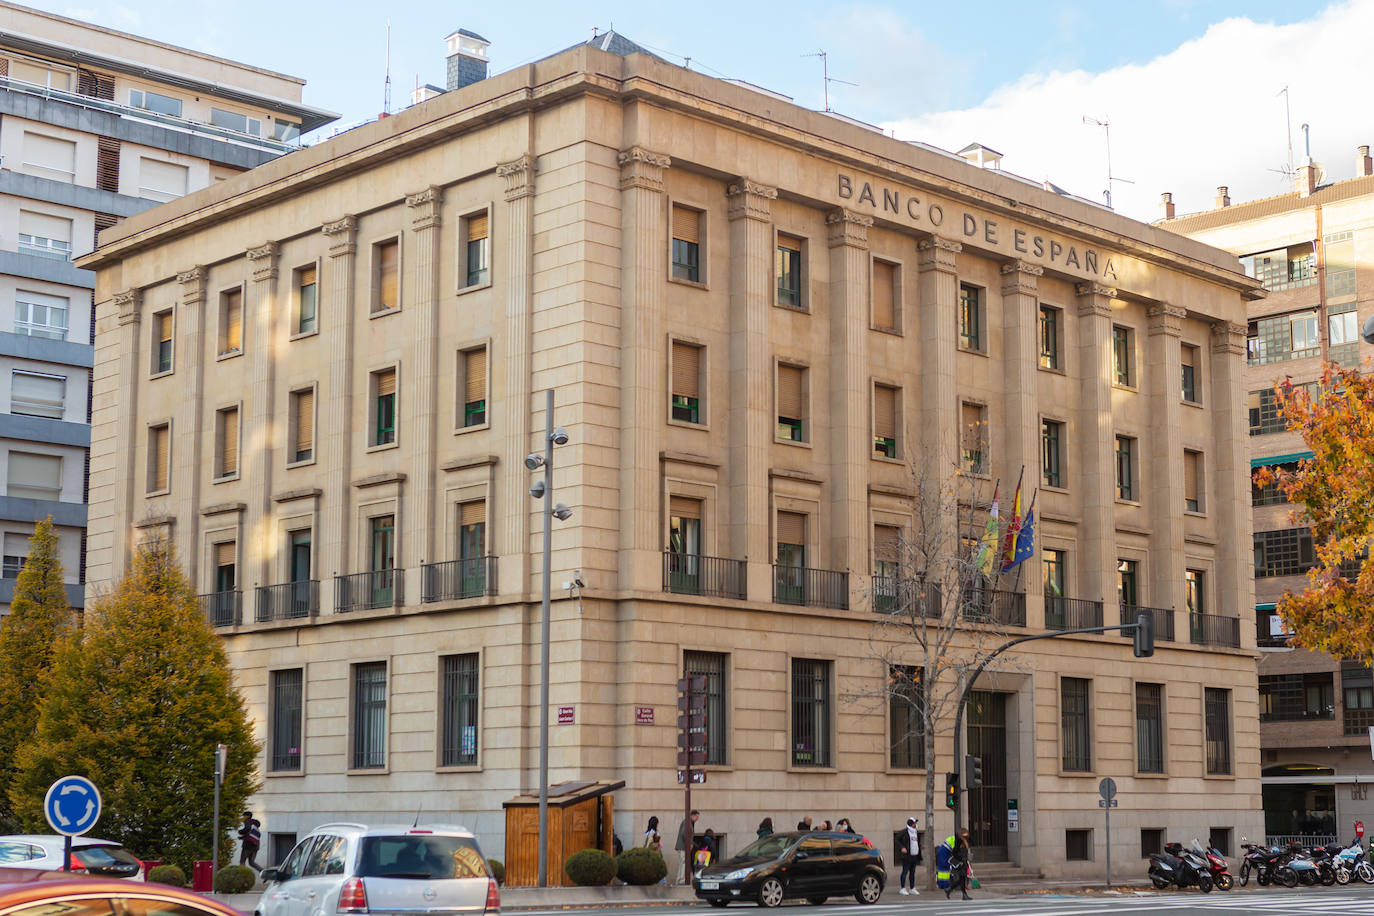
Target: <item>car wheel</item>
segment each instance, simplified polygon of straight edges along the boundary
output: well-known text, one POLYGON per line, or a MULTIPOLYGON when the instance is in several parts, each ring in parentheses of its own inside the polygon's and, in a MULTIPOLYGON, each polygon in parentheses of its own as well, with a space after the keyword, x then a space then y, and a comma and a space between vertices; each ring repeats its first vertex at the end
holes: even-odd
POLYGON ((728 905, 729 901, 724 899, 712 899, 708 901, 712 907, 723 908, 728 905))
POLYGON ((760 906, 767 908, 775 908, 783 902, 784 896, 784 889, 780 881, 776 878, 767 878, 761 884, 758 893, 758 899, 760 906))
POLYGON ((855 897, 860 903, 871 905, 878 901, 882 893, 882 883, 876 875, 866 874, 861 880, 855 893, 855 897))
POLYGON ((825 896, 813 896, 806 899, 811 904, 817 906, 824 904, 828 898, 825 896))

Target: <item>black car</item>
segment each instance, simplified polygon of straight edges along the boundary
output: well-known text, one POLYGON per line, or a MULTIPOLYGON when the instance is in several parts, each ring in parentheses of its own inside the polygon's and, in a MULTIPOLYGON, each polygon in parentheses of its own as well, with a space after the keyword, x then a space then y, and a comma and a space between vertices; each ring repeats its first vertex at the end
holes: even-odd
POLYGON ((887 874, 882 856, 870 841, 856 834, 817 831, 777 833, 758 840, 727 861, 705 867, 694 876, 693 884, 696 896, 717 907, 727 906, 731 901, 755 901, 762 907, 776 907, 789 898, 804 898, 813 904, 820 904, 831 896, 852 894, 860 903, 873 904, 881 897, 887 874))

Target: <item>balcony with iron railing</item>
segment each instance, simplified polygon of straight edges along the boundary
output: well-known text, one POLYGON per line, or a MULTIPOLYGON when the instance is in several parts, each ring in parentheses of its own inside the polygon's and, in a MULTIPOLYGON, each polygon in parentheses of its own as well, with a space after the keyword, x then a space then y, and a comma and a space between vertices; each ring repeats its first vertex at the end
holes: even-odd
POLYGON ((1101 601, 1045 595, 1045 628, 1055 630, 1067 630, 1103 626, 1103 605, 1101 601))
POLYGON ((888 576, 873 576, 872 581, 872 608, 875 613, 890 615, 905 614, 916 610, 924 618, 937 620, 942 617, 942 593, 939 585, 908 577, 888 576))
POLYGON ((238 626, 242 621, 242 591, 238 589, 204 594, 198 596, 207 619, 213 627, 238 626))
POLYGON ((390 607, 401 607, 404 603, 404 569, 383 569, 373 571, 336 576, 336 592, 335 613, 345 613, 390 607))
POLYGON ((961 603, 961 611, 964 619, 975 622, 1007 626, 1025 627, 1026 623, 1026 612, 1025 595, 1017 592, 977 588, 965 590, 961 603))
POLYGON ((668 593, 725 599, 745 600, 747 596, 746 561, 703 555, 663 551, 663 590, 668 593))
POLYGON ((422 565, 422 588, 421 601, 425 603, 490 596, 497 594, 497 557, 489 555, 422 565))
MULTIPOLYGON (((1154 637, 1156 641, 1175 641, 1175 615, 1173 610, 1134 605, 1122 604, 1120 623, 1125 624, 1133 624, 1137 622, 1137 618, 1142 615, 1152 617, 1154 625, 1154 637)), ((1134 639, 1134 634, 1127 630, 1123 635, 1126 639, 1134 639)))
POLYGON ((779 565, 773 565, 774 576, 774 601, 778 603, 845 610, 849 609, 849 577, 847 572, 816 569, 804 567, 779 565))
POLYGON ((266 586, 257 586, 255 622, 263 623, 273 621, 315 617, 319 610, 319 580, 302 580, 266 586))
POLYGON ((1195 645, 1236 648, 1240 648, 1240 622, 1238 618, 1198 613, 1189 613, 1190 642, 1195 645))

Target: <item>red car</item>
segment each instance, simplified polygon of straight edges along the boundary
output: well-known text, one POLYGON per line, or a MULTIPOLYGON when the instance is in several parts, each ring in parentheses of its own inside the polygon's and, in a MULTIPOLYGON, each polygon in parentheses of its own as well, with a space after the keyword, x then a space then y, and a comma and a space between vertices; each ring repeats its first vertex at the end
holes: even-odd
POLYGON ((132 883, 126 880, 86 877, 70 873, 13 868, 0 868, 0 916, 172 916, 243 916, 240 912, 208 897, 174 887, 148 883, 132 883))

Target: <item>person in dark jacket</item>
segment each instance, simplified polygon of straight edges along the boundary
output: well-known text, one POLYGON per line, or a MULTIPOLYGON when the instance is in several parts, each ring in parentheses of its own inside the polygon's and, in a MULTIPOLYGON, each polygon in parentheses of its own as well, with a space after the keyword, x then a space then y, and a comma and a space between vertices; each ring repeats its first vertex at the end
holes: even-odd
POLYGON ((256 862, 256 856, 260 846, 260 821, 254 818, 251 811, 243 811, 242 822, 237 834, 240 842, 240 865, 246 865, 257 871, 261 871, 261 867, 256 862))
POLYGON ((760 823, 756 831, 758 839, 762 839, 770 835, 774 832, 771 817, 765 817, 760 823))
POLYGON ((968 875, 970 863, 968 842, 969 834, 968 829, 960 829, 957 834, 950 837, 945 842, 950 847, 949 864, 949 885, 946 889, 946 895, 948 899, 953 890, 959 890, 964 900, 972 899, 967 891, 968 875))
POLYGON ((799 822, 796 829, 802 832, 808 832, 812 830, 812 819, 810 815, 807 815, 799 822))
POLYGON ((908 817, 904 830, 898 835, 898 852, 902 870, 899 879, 899 895, 916 895, 920 893, 915 886, 916 870, 922 859, 919 839, 918 822, 915 817, 908 817))

